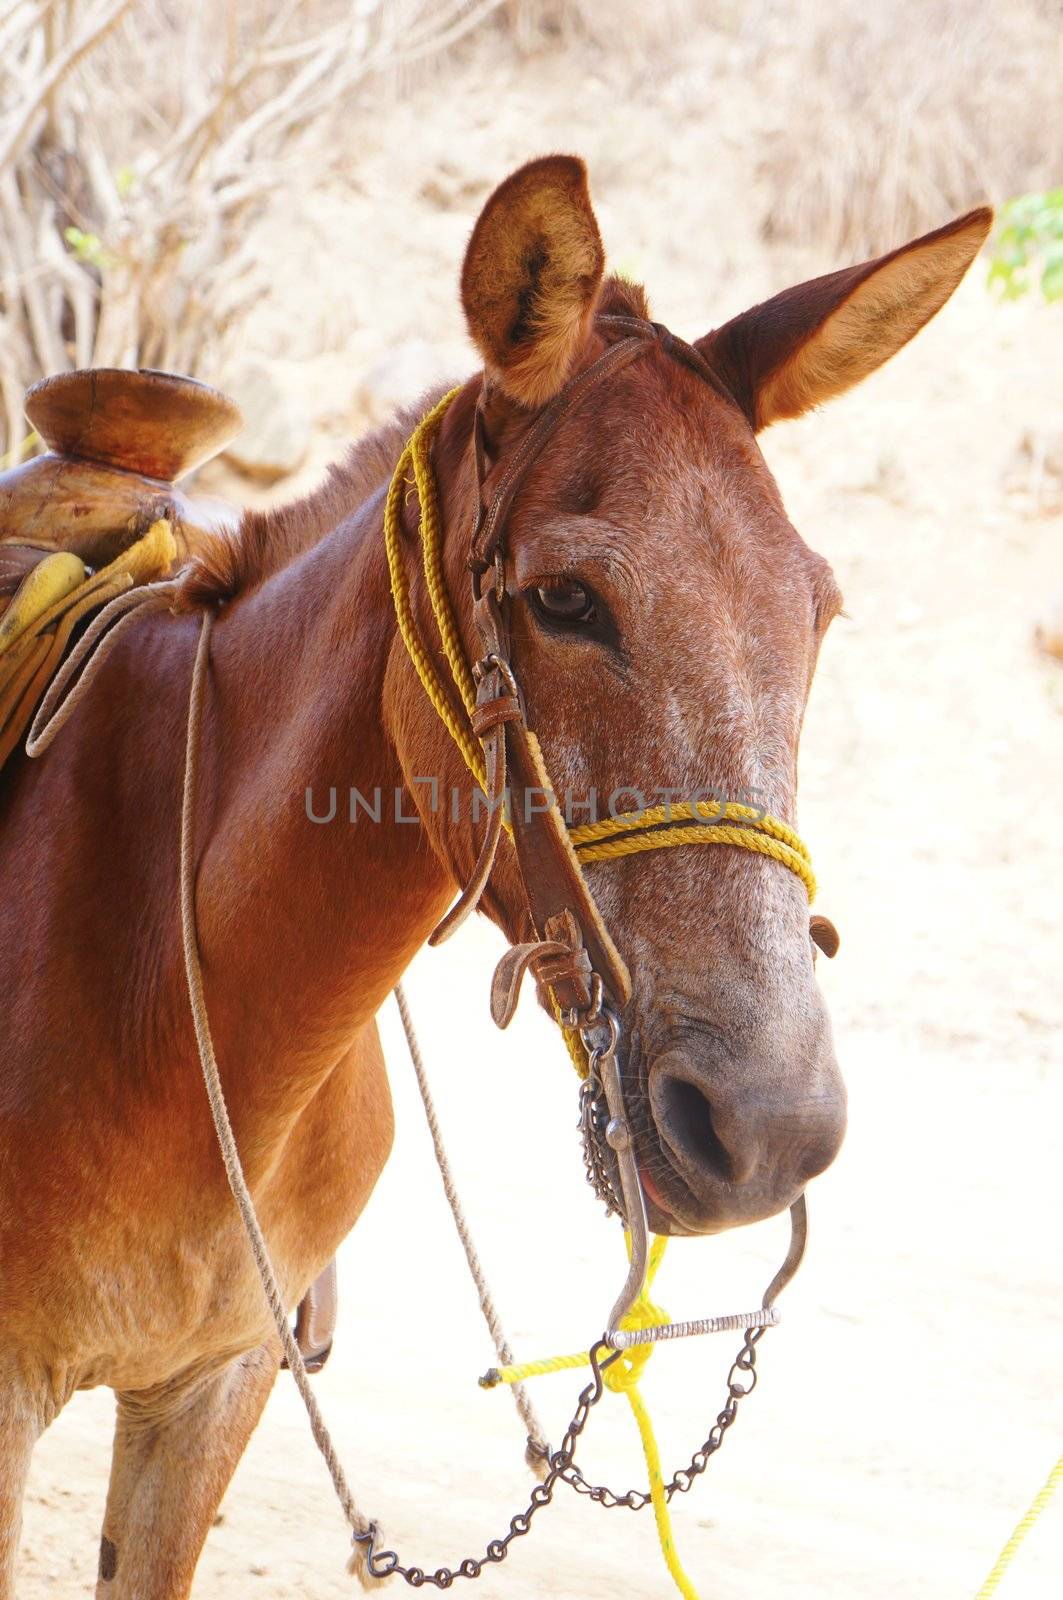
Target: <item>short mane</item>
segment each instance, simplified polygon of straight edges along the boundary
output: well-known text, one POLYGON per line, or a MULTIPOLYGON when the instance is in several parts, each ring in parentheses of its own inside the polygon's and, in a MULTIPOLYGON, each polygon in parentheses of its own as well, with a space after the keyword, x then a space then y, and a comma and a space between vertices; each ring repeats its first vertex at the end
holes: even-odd
MULTIPOLYGON (((227 601, 253 590, 336 527, 390 477, 402 449, 413 428, 447 390, 439 386, 349 447, 344 460, 330 465, 324 482, 308 495, 268 511, 244 510, 236 530, 202 536, 179 580, 178 607, 191 610, 227 601)), ((642 286, 613 275, 604 281, 596 314, 619 314, 647 318, 650 314, 642 286)))
POLYGON ((428 393, 419 403, 408 407, 349 447, 342 461, 330 464, 324 482, 304 497, 266 511, 245 510, 235 531, 215 532, 200 538, 179 580, 179 608, 194 609, 230 600, 255 588, 336 527, 390 477, 404 445, 417 422, 445 391, 445 386, 428 393))

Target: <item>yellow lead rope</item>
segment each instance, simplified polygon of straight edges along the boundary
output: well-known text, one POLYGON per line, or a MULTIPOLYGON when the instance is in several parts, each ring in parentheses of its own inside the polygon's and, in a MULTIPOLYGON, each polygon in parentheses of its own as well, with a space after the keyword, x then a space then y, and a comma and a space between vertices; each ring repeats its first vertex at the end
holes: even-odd
MULTIPOLYGON (((660 1457, 649 1411, 638 1387, 638 1380, 654 1349, 652 1342, 621 1351, 601 1373, 603 1383, 612 1391, 626 1395, 638 1430, 648 1471, 649 1489, 661 1550, 670 1575, 685 1600, 698 1600, 697 1592, 682 1565, 676 1550, 660 1457)), ((668 1243, 665 1237, 656 1237, 650 1252, 645 1282, 639 1295, 619 1325, 624 1330, 658 1326, 669 1321, 668 1313, 650 1299, 649 1292, 668 1243)), ((589 1352, 582 1352, 497 1369, 483 1385, 489 1387, 497 1383, 511 1384, 550 1373, 589 1365, 589 1352)), ((630 1236, 625 1230, 625 1241, 630 1259, 630 1236)))
POLYGON ((1013 1532, 1000 1554, 994 1566, 976 1595, 975 1600, 989 1600, 995 1593, 1001 1579, 1026 1536, 1048 1504, 1055 1490, 1063 1481, 1063 1454, 1055 1464, 1047 1479, 1013 1532))

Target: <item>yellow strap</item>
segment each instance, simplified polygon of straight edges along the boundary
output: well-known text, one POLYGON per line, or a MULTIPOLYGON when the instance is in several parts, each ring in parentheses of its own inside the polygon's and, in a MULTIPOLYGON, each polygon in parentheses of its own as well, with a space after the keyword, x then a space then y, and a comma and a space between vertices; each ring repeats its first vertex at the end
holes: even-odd
POLYGON ((1054 1492, 1063 1480, 1063 1454, 1052 1469, 1046 1481, 1020 1521, 999 1556, 993 1568, 976 1595, 975 1600, 989 1600, 995 1593, 1001 1579, 1026 1536, 1048 1504, 1054 1492))

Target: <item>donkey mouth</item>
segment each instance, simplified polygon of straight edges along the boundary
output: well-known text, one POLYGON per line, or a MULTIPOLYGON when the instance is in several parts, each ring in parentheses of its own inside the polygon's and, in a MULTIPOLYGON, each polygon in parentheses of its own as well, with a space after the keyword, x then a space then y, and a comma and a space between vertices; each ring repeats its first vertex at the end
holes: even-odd
MULTIPOLYGON (((667 1198, 662 1191, 660 1178, 652 1175, 645 1164, 640 1164, 639 1175, 644 1195, 648 1204, 649 1222, 654 1232, 676 1236, 685 1235, 694 1235, 698 1230, 684 1222, 678 1211, 685 1201, 688 1208, 693 1209, 693 1197, 688 1192, 681 1197, 672 1193, 667 1198)), ((674 1180, 669 1189, 685 1189, 680 1180, 674 1180)))

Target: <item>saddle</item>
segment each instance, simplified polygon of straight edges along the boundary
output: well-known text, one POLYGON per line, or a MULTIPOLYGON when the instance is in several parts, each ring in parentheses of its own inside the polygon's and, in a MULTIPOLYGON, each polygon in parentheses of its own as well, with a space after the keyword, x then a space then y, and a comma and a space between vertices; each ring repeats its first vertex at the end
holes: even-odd
POLYGON ((236 404, 208 386, 168 374, 97 368, 61 374, 38 383, 27 395, 25 411, 36 433, 51 449, 0 476, 0 767, 21 741, 36 709, 81 624, 122 591, 167 576, 193 545, 198 532, 220 527, 224 516, 182 494, 175 482, 218 451, 238 431, 242 420, 236 404))
MULTIPOLYGON (((107 603, 128 589, 168 577, 193 550, 199 537, 235 524, 237 512, 222 503, 187 497, 175 483, 221 450, 244 425, 238 406, 220 391, 190 379, 163 372, 103 368, 68 372, 43 380, 28 391, 24 409, 33 428, 50 450, 0 475, 0 769, 22 741, 46 690, 82 626, 107 603)), ((336 1275, 333 1261, 310 1287, 297 1312, 296 1337, 308 1371, 319 1371, 330 1353, 336 1317, 336 1275)))

